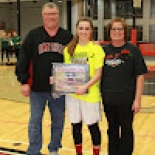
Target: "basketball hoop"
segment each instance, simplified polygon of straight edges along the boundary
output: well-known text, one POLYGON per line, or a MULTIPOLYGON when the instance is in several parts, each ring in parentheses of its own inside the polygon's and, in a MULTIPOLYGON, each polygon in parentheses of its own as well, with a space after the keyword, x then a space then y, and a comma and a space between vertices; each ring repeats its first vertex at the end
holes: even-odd
POLYGON ((136 8, 141 8, 141 0, 133 0, 133 7, 136 8))

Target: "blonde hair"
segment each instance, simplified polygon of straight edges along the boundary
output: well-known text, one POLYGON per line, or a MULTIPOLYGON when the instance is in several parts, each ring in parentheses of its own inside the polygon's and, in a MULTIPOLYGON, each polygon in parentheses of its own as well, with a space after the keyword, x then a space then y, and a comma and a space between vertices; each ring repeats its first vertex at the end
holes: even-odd
MULTIPOLYGON (((80 37, 76 34, 68 45, 67 44, 68 49, 68 53, 69 53, 71 57, 73 56, 74 52, 75 49, 77 44, 78 44, 79 38, 80 37)), ((83 21, 89 22, 92 29, 93 30, 94 29, 93 24, 93 22, 91 18, 85 16, 83 17, 82 17, 78 20, 76 24, 76 29, 78 27, 80 22, 83 21)))

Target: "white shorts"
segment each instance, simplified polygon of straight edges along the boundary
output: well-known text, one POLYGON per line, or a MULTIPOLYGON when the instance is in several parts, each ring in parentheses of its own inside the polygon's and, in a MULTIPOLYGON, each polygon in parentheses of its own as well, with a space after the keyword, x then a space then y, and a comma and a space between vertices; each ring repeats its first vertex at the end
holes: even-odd
POLYGON ((78 123, 82 121, 82 119, 85 123, 85 124, 89 125, 99 122, 97 121, 101 121, 101 107, 100 102, 94 103, 90 103, 83 101, 80 100, 71 96, 72 95, 66 95, 66 106, 68 113, 68 118, 71 123, 78 123))

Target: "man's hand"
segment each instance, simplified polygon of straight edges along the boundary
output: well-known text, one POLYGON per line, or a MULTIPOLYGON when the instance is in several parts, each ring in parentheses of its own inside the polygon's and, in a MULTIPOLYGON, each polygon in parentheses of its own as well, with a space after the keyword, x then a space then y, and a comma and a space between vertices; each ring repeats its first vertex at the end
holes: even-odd
POLYGON ((22 84, 21 87, 21 94, 22 92, 23 96, 28 97, 30 93, 31 89, 29 85, 30 84, 22 84))

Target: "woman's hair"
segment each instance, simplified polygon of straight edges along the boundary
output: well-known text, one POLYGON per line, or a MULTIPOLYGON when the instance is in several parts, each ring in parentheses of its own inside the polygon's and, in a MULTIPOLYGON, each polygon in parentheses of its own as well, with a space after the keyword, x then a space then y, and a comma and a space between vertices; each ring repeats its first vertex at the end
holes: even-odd
POLYGON ((128 37, 128 27, 124 20, 121 18, 115 18, 111 20, 107 26, 107 37, 109 42, 111 40, 110 35, 110 31, 113 25, 113 23, 118 22, 120 22, 122 24, 124 31, 124 40, 127 41, 128 37))
MULTIPOLYGON (((80 37, 76 34, 68 45, 67 44, 68 49, 68 53, 69 53, 71 57, 73 56, 74 52, 75 49, 77 44, 78 44, 79 38, 80 37)), ((77 21, 76 25, 76 29, 78 27, 80 22, 83 21, 89 22, 92 29, 93 31, 94 26, 93 28, 93 23, 91 19, 91 18, 84 16, 86 17, 82 17, 77 21)), ((92 39, 91 37, 90 40, 92 39)))

